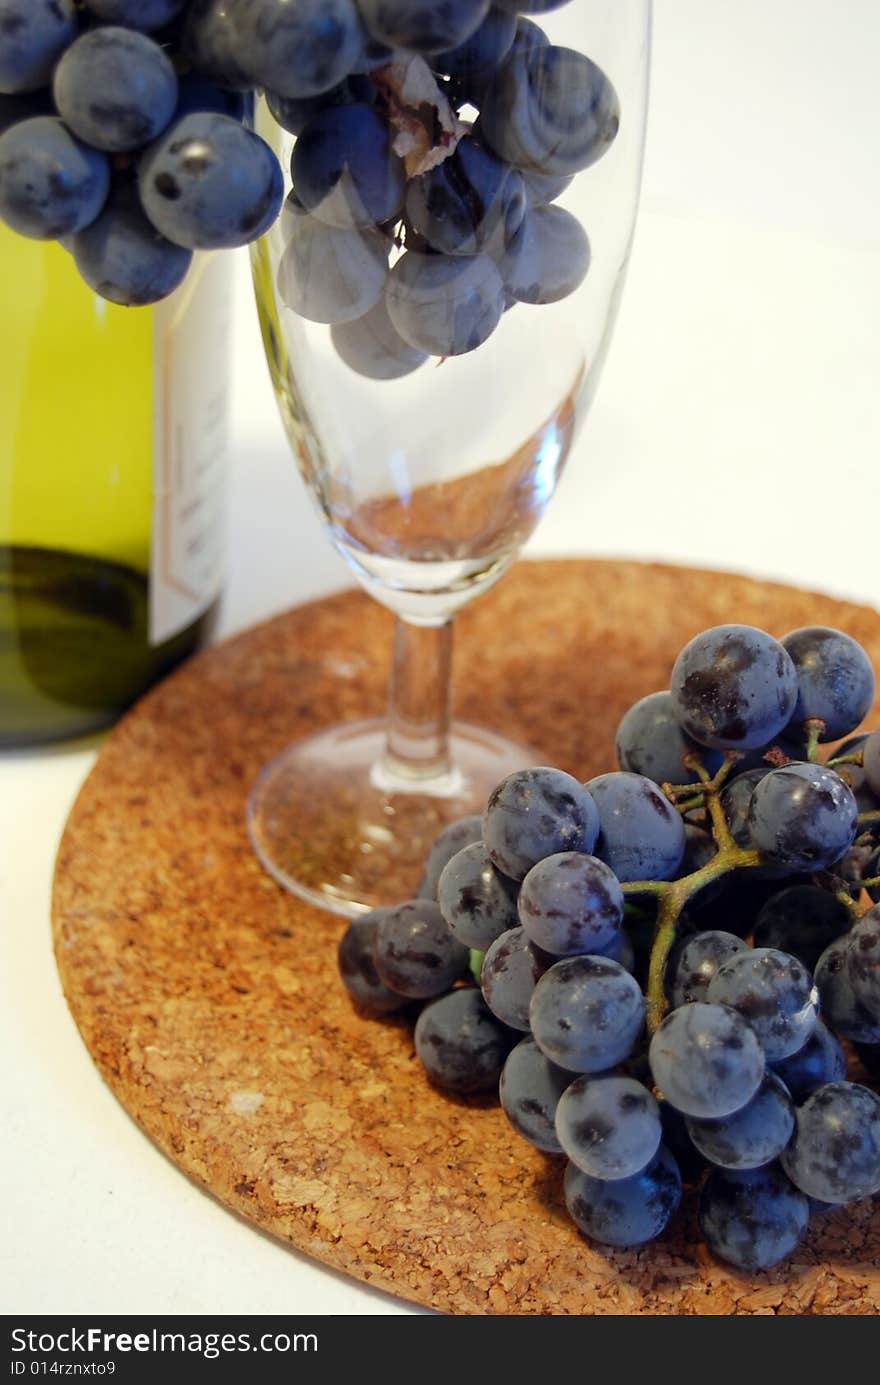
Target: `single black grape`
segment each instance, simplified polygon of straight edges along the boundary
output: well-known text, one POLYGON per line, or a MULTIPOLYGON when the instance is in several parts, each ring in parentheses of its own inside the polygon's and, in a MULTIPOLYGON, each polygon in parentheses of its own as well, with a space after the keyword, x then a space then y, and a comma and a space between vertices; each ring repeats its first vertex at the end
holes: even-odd
POLYGON ((246 5, 239 4, 230 10, 237 58, 256 86, 263 87, 284 97, 299 98, 315 96, 334 87, 353 71, 363 53, 364 35, 359 14, 353 0, 297 0, 294 5, 285 0, 249 0, 246 5))
POLYGON ((777 1075, 768 1071, 753 1098, 739 1111, 720 1119, 687 1118, 687 1128, 694 1145, 712 1164, 728 1169, 740 1170, 757 1168, 778 1158, 789 1142, 795 1125, 794 1104, 786 1087, 777 1075))
POLYGON ((453 77, 469 79, 486 77, 497 67, 511 49, 517 27, 516 14, 493 7, 474 31, 465 41, 456 47, 434 55, 431 60, 431 66, 434 71, 453 77))
POLYGON ((388 245, 379 232, 347 230, 329 226, 306 214, 288 214, 286 209, 283 219, 287 245, 278 267, 278 290, 282 303, 309 321, 337 324, 360 319, 375 306, 382 295, 388 276, 388 245))
POLYGON ((825 1202, 839 1204, 860 1199, 880 1190, 880 1096, 860 1084, 837 1080, 820 1087, 798 1108, 795 1135, 782 1157, 782 1164, 793 1183, 804 1193, 825 1202))
POLYGON ((235 26, 237 0, 189 0, 181 37, 182 52, 199 74, 226 88, 234 90, 249 90, 254 83, 242 65, 241 51, 235 26))
POLYGON ((505 305, 505 289, 497 268, 488 254, 458 255, 423 254, 411 248, 397 260, 388 282, 386 299, 389 315, 400 336, 416 349, 430 355, 446 357, 464 354, 476 349, 490 337, 500 321, 505 305))
POLYGON ((811 973, 795 956, 768 948, 747 948, 724 961, 709 982, 705 997, 711 1004, 732 1007, 745 1018, 763 1048, 768 1062, 776 1062, 798 1051, 807 1041, 815 1028, 818 1014, 818 995, 811 973))
POLYGON ((36 91, 50 82, 55 63, 77 34, 77 15, 73 0, 0 0, 0 93, 10 94, 36 91))
POLYGON ((491 793, 483 820, 483 839, 495 865, 508 876, 520 881, 538 861, 555 854, 571 850, 591 854, 599 831, 599 814, 591 795, 576 779, 560 770, 548 768, 534 768, 512 773, 491 793))
POLYGON ((112 194, 97 219, 71 237, 71 248, 78 271, 88 285, 102 297, 125 306, 141 306, 154 303, 166 297, 183 282, 192 260, 192 252, 169 241, 156 230, 144 214, 138 202, 125 191, 112 194))
POLYGON ((406 192, 406 220, 433 249, 448 255, 473 255, 486 247, 499 231, 507 242, 518 230, 525 214, 526 200, 522 176, 470 136, 464 136, 452 155, 432 170, 410 180, 406 192))
POLYGON ((675 1010, 665 1017, 651 1040, 649 1055, 654 1081, 668 1101, 686 1115, 701 1118, 720 1118, 731 1114, 745 1106, 757 1092, 765 1072, 764 1053, 754 1032, 738 1012, 725 1005, 694 1001, 675 1010))
POLYGON ((771 1268, 789 1255, 802 1240, 808 1228, 810 1209, 807 1199, 789 1180, 776 1164, 756 1169, 739 1171, 714 1168, 703 1188, 699 1208, 700 1228, 711 1250, 721 1259, 742 1270, 753 1271, 771 1268))
POLYGON ((706 994, 709 984, 721 965, 737 953, 748 950, 746 945, 738 936, 719 930, 712 930, 691 935, 680 940, 670 952, 666 970, 666 990, 673 1009, 690 1002, 706 999, 706 994))
POLYGON ((110 168, 106 156, 76 139, 58 118, 51 116, 36 116, 14 124, 0 136, 0 218, 19 234, 41 240, 58 238, 80 230, 94 222, 106 202, 110 185, 110 168))
POLYGON ((847 908, 829 891, 812 885, 788 887, 775 894, 764 904, 755 922, 754 941, 755 948, 771 948, 795 955, 811 973, 822 953, 831 942, 849 929, 851 920, 847 908))
POLYGON ((756 785, 749 806, 748 827, 754 843, 772 863, 792 872, 826 869, 844 856, 851 846, 857 833, 858 808, 853 793, 836 772, 818 764, 796 763, 774 770, 756 785))
MULTIPOLYGON (((395 380, 411 374, 428 359, 427 354, 412 347, 400 336, 389 317, 384 295, 364 316, 353 321, 334 324, 331 328, 331 339, 338 354, 349 368, 367 378, 375 380, 395 380)), ((434 898, 436 883, 432 886, 429 879, 425 883, 434 898)))
POLYGON ((616 732, 616 754, 621 769, 643 775, 657 783, 685 784, 697 781, 699 777, 695 771, 684 766, 683 757, 687 754, 699 755, 706 771, 713 776, 720 767, 723 757, 721 752, 708 750, 700 746, 684 733, 676 717, 671 694, 667 691, 660 691, 639 699, 624 715, 616 732))
POLYGON ((576 1166, 594 1178, 609 1180, 628 1178, 638 1173, 654 1159, 661 1141, 661 1120, 656 1100, 646 1087, 629 1076, 582 1076, 570 1083, 560 1098, 556 1113, 556 1132, 563 1150, 576 1166))
POLYGON ((620 933, 624 910, 624 897, 618 880, 611 869, 595 857, 579 852, 562 852, 546 858, 532 867, 522 882, 518 904, 519 919, 530 940, 543 950, 558 957, 603 953, 614 944, 620 933))
POLYGON ((681 1175, 675 1160, 668 1150, 661 1145, 652 1163, 632 1177, 611 1182, 593 1178, 569 1162, 564 1178, 564 1196, 569 1213, 581 1232, 599 1243, 617 1247, 630 1247, 644 1244, 660 1235, 675 1213, 681 1199, 681 1175))
POLYGON ((880 1023, 862 1004, 853 991, 848 967, 849 935, 845 934, 829 945, 818 961, 813 975, 820 997, 823 1016, 830 1027, 842 1038, 858 1044, 880 1044, 880 1023))
POLYGON ((111 26, 89 30, 78 37, 65 52, 54 71, 53 94, 60 115, 75 135, 95 148, 114 153, 136 150, 160 136, 174 116, 178 99, 178 83, 172 63, 162 47, 149 36, 131 29, 111 26))
POLYGON ((820 1019, 805 1045, 792 1055, 771 1065, 773 1070, 784 1082, 795 1102, 801 1103, 819 1087, 829 1082, 838 1081, 845 1077, 847 1064, 846 1054, 839 1042, 820 1019))
POLYGON ((792 717, 792 729, 797 731, 807 719, 820 719, 826 724, 819 740, 833 741, 849 734, 860 724, 872 705, 875 689, 875 678, 871 663, 863 648, 850 636, 836 629, 812 626, 798 629, 783 637, 781 642, 791 657, 797 673, 798 697, 792 717))
POLYGON ((496 938, 485 953, 481 971, 481 987, 485 1001, 496 1017, 512 1028, 524 1031, 530 1028, 529 1005, 537 982, 555 959, 544 953, 530 942, 524 929, 516 927, 496 938))
POLYGON ((880 905, 862 917, 850 931, 846 959, 848 978, 855 997, 870 1015, 880 1025, 880 905))
POLYGON ((700 744, 717 749, 748 749, 766 745, 782 732, 790 721, 797 699, 797 676, 792 660, 780 643, 765 632, 746 625, 722 625, 703 632, 690 641, 675 660, 670 685, 676 715, 685 732, 700 744))
POLYGON ((492 863, 481 840, 464 847, 446 864, 439 878, 437 896, 440 909, 451 933, 469 948, 484 951, 503 933, 519 925, 516 884, 500 873, 492 863))
POLYGON ((378 925, 390 910, 381 908, 353 920, 340 940, 338 947, 338 967, 343 984, 356 1003, 375 1013, 389 1013, 401 1008, 407 999, 386 986, 376 970, 374 948, 378 925))
POLYGON ((558 1154, 563 1152, 554 1126, 559 1099, 573 1080, 573 1075, 554 1064, 542 1053, 532 1038, 523 1038, 511 1051, 504 1065, 499 1084, 499 1095, 502 1108, 515 1130, 532 1145, 547 1153, 558 1154))
POLYGON ((609 958, 583 956, 560 960, 549 968, 537 983, 530 1002, 530 1024, 536 1042, 549 1059, 570 1071, 594 1073, 606 1071, 624 1060, 632 1051, 644 1027, 645 1001, 637 982, 620 964, 609 958))
POLYGON ((480 105, 480 127, 482 135, 501 158, 517 167, 553 174, 574 174, 590 166, 605 154, 616 137, 620 121, 620 108, 617 94, 604 72, 587 57, 566 47, 539 45, 513 52, 499 68, 480 105))
POLYGON ((304 207, 321 221, 341 228, 370 228, 394 218, 402 208, 406 182, 403 162, 392 149, 392 128, 372 105, 356 103, 349 105, 332 105, 318 112, 304 128, 294 146, 291 169, 295 190, 304 207))
POLYGON ((392 908, 379 921, 374 946, 376 969, 383 983, 397 993, 414 999, 436 996, 448 990, 465 971, 469 960, 469 950, 451 934, 438 906, 431 901, 414 900, 392 908))
POLYGON ((655 783, 643 776, 621 771, 602 775, 588 782, 586 787, 597 806, 600 828, 595 854, 609 865, 621 881, 660 880, 673 878, 680 865, 685 849, 685 835, 681 817, 655 783))
POLYGON ((441 873, 448 861, 466 846, 482 840, 482 819, 480 815, 475 814, 455 820, 442 829, 432 844, 429 853, 425 870, 425 882, 428 892, 427 897, 436 899, 437 887, 441 873))
POLYGON ((139 188, 144 211, 159 231, 175 243, 194 249, 230 248, 243 245, 261 235, 275 219, 283 201, 283 177, 275 154, 260 137, 228 116, 209 112, 190 114, 174 124, 169 132, 143 156, 139 171, 139 188))
POLYGON ((484 1003, 479 991, 472 987, 457 989, 426 1006, 416 1022, 414 1039, 416 1052, 430 1079, 440 1087, 459 1093, 481 1092, 497 1088, 511 1044, 511 1033, 494 1018, 484 1003))

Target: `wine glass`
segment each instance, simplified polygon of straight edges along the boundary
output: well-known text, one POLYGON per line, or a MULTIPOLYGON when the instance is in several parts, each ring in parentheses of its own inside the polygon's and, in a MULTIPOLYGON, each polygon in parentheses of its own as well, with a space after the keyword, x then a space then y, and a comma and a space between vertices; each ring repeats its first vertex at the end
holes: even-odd
POLYGON ((493 10, 465 58, 397 53, 349 79, 342 106, 318 113, 305 102, 272 103, 284 130, 261 101, 255 122, 296 184, 276 225, 252 250, 257 305, 273 384, 297 465, 331 539, 367 591, 396 615, 388 719, 333 727, 290 746, 262 771, 247 806, 250 837, 260 860, 279 882, 307 900, 345 916, 416 894, 429 845, 447 823, 482 810, 490 791, 506 774, 535 762, 533 752, 482 728, 450 722, 452 615, 503 575, 549 503, 597 385, 617 311, 633 235, 644 145, 651 14, 651 0, 539 0, 517 18, 515 0, 493 10), (509 43, 502 65, 486 71, 487 51, 509 43), (356 150, 333 168, 334 140, 356 150))

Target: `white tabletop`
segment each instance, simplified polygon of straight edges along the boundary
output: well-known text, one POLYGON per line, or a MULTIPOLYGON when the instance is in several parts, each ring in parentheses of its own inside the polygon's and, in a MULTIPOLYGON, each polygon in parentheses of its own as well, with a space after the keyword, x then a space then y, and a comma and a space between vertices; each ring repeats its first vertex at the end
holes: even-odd
MULTIPOLYGON (((876 524, 880 444, 877 374, 880 349, 880 89, 876 81, 880 13, 875 0, 656 0, 654 82, 641 222, 618 329, 599 395, 555 502, 529 548, 533 554, 623 554, 739 569, 880 603, 876 524)), ((66 813, 97 752, 95 743, 0 757, 0 909, 4 954, 0 978, 0 1050, 5 1055, 4 1221, 0 1291, 6 1313, 406 1313, 416 1311, 281 1248, 195 1189, 143 1136, 99 1079, 65 1008, 51 954, 48 917, 52 863, 66 813)), ((220 633, 228 633, 292 604, 349 584, 349 574, 319 529, 292 465, 266 375, 242 257, 239 264, 230 519, 231 572, 220 633)))

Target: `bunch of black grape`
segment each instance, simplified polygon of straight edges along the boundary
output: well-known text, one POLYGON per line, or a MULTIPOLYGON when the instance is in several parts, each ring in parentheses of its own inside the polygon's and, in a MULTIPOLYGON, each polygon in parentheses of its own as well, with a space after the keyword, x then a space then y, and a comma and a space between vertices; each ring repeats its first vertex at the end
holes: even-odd
POLYGON ((283 174, 271 149, 242 122, 254 91, 263 91, 277 121, 297 136, 283 227, 286 249, 279 271, 280 296, 300 316, 333 326, 333 344, 350 367, 373 378, 397 378, 428 358, 472 351, 493 332, 506 308, 517 302, 552 303, 573 291, 588 272, 590 245, 577 219, 552 204, 578 172, 598 160, 617 134, 618 100, 609 80, 587 57, 554 44, 519 10, 550 10, 565 0, 447 0, 109 0, 0 0, 0 218, 23 236, 63 241, 88 284, 113 302, 154 303, 180 285, 195 250, 239 246, 256 239, 276 221, 283 195, 283 174))
POLYGON ((298 7, 260 0, 243 29, 243 53, 267 90, 269 107, 280 124, 297 136, 291 162, 292 187, 281 223, 285 248, 278 272, 278 292, 289 308, 310 321, 332 325, 333 346, 350 368, 373 379, 395 379, 407 375, 431 356, 443 358, 470 352, 490 338, 506 310, 518 303, 553 304, 578 288, 590 265, 590 243, 578 219, 553 203, 577 174, 597 161, 616 137, 620 116, 617 96, 607 77, 591 60, 569 48, 552 45, 542 29, 516 11, 552 9, 564 0, 513 0, 490 8, 488 0, 453 0, 443 5, 401 0, 321 0, 322 7, 354 16, 319 89, 301 69, 309 56, 299 48, 298 7))
POLYGON ((484 814, 447 827, 432 848, 418 898, 355 920, 339 944, 340 973, 351 995, 367 1012, 389 1012, 428 999, 415 1024, 415 1049, 433 1083, 460 1094, 499 1087, 501 1105, 515 1130, 542 1151, 567 1157, 564 1198, 576 1226, 595 1241, 614 1247, 639 1246, 662 1233, 679 1204, 683 1183, 699 1184, 699 1223, 712 1252, 743 1270, 766 1270, 790 1254, 806 1233, 811 1215, 880 1192, 880 1096, 866 1083, 846 1080, 848 1057, 869 1073, 880 1073, 880 908, 860 905, 865 893, 880 899, 880 731, 847 739, 821 764, 818 747, 851 734, 873 704, 875 677, 864 649, 842 631, 810 626, 778 640, 753 627, 730 625, 708 630, 688 643, 674 664, 670 688, 636 702, 620 723, 616 748, 621 769, 582 784, 557 768, 528 769, 510 776, 492 793, 484 814))
POLYGON ((166 297, 184 280, 195 250, 240 246, 258 237, 275 221, 283 198, 283 174, 274 153, 243 124, 254 80, 233 64, 232 4, 205 0, 0 0, 0 218, 18 233, 41 240, 59 239, 71 252, 81 276, 100 295, 123 305, 144 305, 166 297))

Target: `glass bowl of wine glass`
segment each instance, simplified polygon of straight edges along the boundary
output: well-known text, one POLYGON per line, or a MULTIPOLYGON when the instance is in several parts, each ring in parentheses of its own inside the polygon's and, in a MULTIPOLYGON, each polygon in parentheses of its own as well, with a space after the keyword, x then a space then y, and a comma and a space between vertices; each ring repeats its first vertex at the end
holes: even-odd
MULTIPOLYGON (((331 91, 309 98, 271 96, 258 106, 255 125, 280 156, 289 192, 279 221, 251 252, 257 305, 272 380, 294 458, 328 535, 364 588, 396 616, 388 717, 384 720, 330 727, 285 749, 261 774, 249 800, 248 821, 253 848, 277 881, 313 903, 345 916, 416 895, 430 843, 449 822, 481 811, 492 788, 509 773, 536 761, 533 752, 486 729, 450 721, 452 616, 502 576, 540 519, 556 488, 598 383, 620 300, 635 226, 645 133, 651 20, 651 0, 508 0, 489 9, 485 0, 458 0, 449 8, 469 32, 436 33, 432 7, 389 0, 384 6, 363 2, 360 10, 373 34, 348 76, 331 91)), ((589 465, 589 448, 579 450, 578 465, 589 465)))

